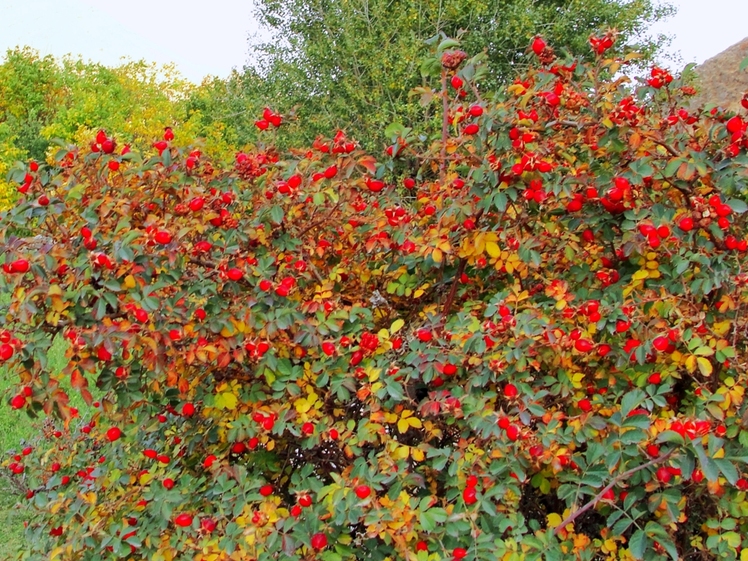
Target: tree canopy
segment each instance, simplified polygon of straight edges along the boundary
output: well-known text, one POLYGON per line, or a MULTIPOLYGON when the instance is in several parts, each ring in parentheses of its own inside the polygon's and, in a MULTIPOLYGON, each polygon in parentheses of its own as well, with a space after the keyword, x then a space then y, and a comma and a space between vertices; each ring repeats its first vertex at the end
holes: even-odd
POLYGON ((540 33, 559 51, 585 52, 589 36, 610 28, 618 30, 618 45, 632 48, 648 59, 663 41, 661 37, 647 37, 648 26, 672 12, 670 6, 657 0, 510 0, 477 1, 471 0, 289 0, 262 0, 257 3, 258 18, 271 39, 255 45, 249 66, 266 80, 261 98, 287 112, 296 106, 304 122, 305 141, 336 128, 343 128, 369 143, 381 142, 385 127, 395 121, 412 123, 423 117, 410 91, 423 82, 419 74, 419 62, 426 51, 426 41, 439 35, 461 37, 464 48, 474 54, 486 52, 488 69, 481 83, 489 89, 515 77, 528 60, 524 55, 533 36, 540 33))
MULTIPOLYGON (((20 158, 29 158, 41 162, 47 158, 50 147, 55 139, 67 142, 87 138, 99 127, 118 133, 121 141, 135 144, 150 143, 165 127, 178 125, 196 133, 197 128, 186 122, 186 96, 195 87, 182 79, 173 67, 162 67, 141 61, 131 61, 112 68, 74 58, 57 59, 51 56, 42 57, 31 48, 10 49, 0 65, 0 205, 7 206, 14 198, 13 188, 5 182, 5 176, 11 164, 20 158)), ((197 122, 200 115, 194 115, 193 122, 197 122)))

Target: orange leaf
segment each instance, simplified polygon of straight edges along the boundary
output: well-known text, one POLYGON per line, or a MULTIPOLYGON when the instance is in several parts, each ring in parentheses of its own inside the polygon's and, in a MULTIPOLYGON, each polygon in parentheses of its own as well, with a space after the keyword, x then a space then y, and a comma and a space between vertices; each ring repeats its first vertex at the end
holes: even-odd
POLYGON ((373 156, 367 155, 359 159, 358 163, 364 167, 368 171, 372 174, 376 172, 376 160, 373 156))
POLYGON ((87 388, 88 384, 87 379, 81 373, 78 369, 72 370, 71 379, 71 387, 75 389, 81 390, 87 388))

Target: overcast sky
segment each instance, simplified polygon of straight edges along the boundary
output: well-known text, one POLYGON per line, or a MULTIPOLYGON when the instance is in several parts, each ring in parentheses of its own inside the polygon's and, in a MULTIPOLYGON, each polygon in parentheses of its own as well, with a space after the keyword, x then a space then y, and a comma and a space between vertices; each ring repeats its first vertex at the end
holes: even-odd
MULTIPOLYGON (((69 53, 111 65, 117 64, 123 56, 162 63, 174 62, 185 76, 196 83, 207 75, 226 76, 234 67, 241 68, 248 59, 248 37, 258 30, 252 15, 252 0, 0 0, 0 52, 18 45, 29 45, 44 54, 64 55, 69 53)), ((671 0, 679 9, 678 15, 658 26, 656 30, 674 35, 672 52, 680 52, 683 62, 701 62, 715 55, 748 35, 748 0, 671 0)))

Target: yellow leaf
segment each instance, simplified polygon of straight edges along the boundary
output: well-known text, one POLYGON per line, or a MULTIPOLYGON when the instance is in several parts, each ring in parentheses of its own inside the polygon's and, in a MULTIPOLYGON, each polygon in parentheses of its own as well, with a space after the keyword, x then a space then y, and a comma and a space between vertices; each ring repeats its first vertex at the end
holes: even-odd
POLYGON ((52 311, 50 311, 46 314, 45 319, 46 323, 51 324, 49 325, 55 326, 57 325, 60 319, 60 314, 56 312, 52 311))
POLYGON ((488 241, 486 244, 486 250, 490 257, 497 258, 501 256, 501 251, 497 243, 493 241, 488 241))
POLYGON ((557 513, 552 513, 547 515, 548 527, 549 528, 555 528, 559 525, 560 525, 563 520, 559 514, 557 513))
POLYGON ((632 279, 635 281, 643 280, 648 278, 649 274, 650 273, 646 270, 638 270, 633 274, 632 279))
POLYGON ((434 248, 431 254, 431 257, 435 263, 441 263, 443 259, 443 254, 441 250, 437 248, 434 248))
POLYGON ((404 320, 400 319, 396 319, 391 325, 389 330, 390 334, 394 334, 398 332, 404 325, 405 324, 404 320))
POLYGON ((407 446, 399 446, 393 451, 392 458, 396 460, 403 460, 408 458, 410 453, 410 448, 407 446))
POLYGON ((307 412, 311 409, 311 404, 304 398, 299 398, 294 403, 294 407, 299 414, 303 414, 307 412))
POLYGON ((696 358, 694 355, 690 355, 686 358, 685 363, 685 365, 689 373, 693 373, 695 371, 696 367, 696 358))
POLYGON ((421 462, 425 459, 425 455, 424 451, 418 448, 411 448, 410 452, 411 454, 412 459, 417 462, 421 462))
POLYGON ((712 328, 715 333, 720 336, 723 336, 729 332, 731 325, 731 320, 730 319, 724 321, 713 324, 712 328))
POLYGON ((135 288, 136 284, 136 281, 133 275, 127 275, 124 281, 125 286, 127 289, 131 289, 135 288))
POLYGON ((399 432, 402 434, 406 433, 409 430, 410 426, 408 419, 400 419, 397 423, 397 427, 399 432))
POLYGON ((702 375, 707 376, 711 375, 713 370, 711 362, 707 359, 703 357, 697 357, 696 359, 700 372, 701 370, 702 375))
POLYGON ((238 399, 236 395, 230 392, 226 392, 224 393, 220 393, 216 396, 214 404, 216 408, 221 409, 225 409, 232 410, 236 409, 238 403, 238 399))
POLYGON ((571 379, 573 387, 578 389, 582 387, 582 382, 584 378, 585 377, 583 373, 576 373, 572 375, 571 379))

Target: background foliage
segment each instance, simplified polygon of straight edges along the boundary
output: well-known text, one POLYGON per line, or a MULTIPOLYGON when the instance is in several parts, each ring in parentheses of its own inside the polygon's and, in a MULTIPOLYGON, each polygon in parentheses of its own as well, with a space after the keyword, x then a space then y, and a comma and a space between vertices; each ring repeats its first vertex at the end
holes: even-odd
MULTIPOLYGON (((55 140, 82 142, 100 128, 119 135, 120 142, 141 146, 149 145, 168 126, 178 125, 191 135, 197 135, 200 114, 194 113, 191 121, 187 118, 186 99, 196 87, 182 79, 174 69, 141 62, 127 62, 113 68, 72 58, 57 60, 50 56, 42 57, 29 48, 8 50, 0 69, 0 205, 7 206, 13 198, 15 188, 4 182, 10 164, 20 159, 45 161, 55 140)), ((215 150, 226 150, 220 141, 209 145, 215 150)))
POLYGON ((266 82, 259 98, 285 112, 296 107, 304 127, 294 135, 294 142, 310 142, 315 136, 336 128, 344 128, 371 150, 382 148, 384 129, 392 122, 427 123, 430 115, 421 112, 410 90, 423 84, 418 67, 427 50, 426 41, 442 34, 452 37, 462 37, 464 49, 473 54, 486 52, 487 71, 481 81, 481 86, 491 89, 514 78, 526 64, 524 55, 532 38, 540 32, 559 51, 568 49, 575 53, 587 52, 587 41, 590 35, 612 27, 619 31, 619 45, 627 45, 649 59, 664 39, 647 37, 647 27, 671 13, 669 4, 655 0, 577 0, 570 2, 523 0, 478 2, 471 0, 402 0, 290 1, 264 0, 258 3, 258 16, 272 39, 254 47, 259 59, 247 72, 263 75, 266 82))
MULTIPOLYGON (((25 48, 8 51, 0 68, 0 177, 4 177, 10 164, 19 159, 44 160, 54 139, 80 142, 98 127, 117 134, 122 142, 145 146, 167 126, 181 126, 185 138, 204 138, 203 149, 213 156, 228 157, 231 148, 256 144, 259 134, 253 122, 266 105, 287 116, 287 126, 277 132, 276 143, 285 148, 310 142, 318 135, 343 127, 371 150, 379 150, 385 140, 384 129, 392 122, 417 123, 428 133, 433 113, 422 113, 410 90, 422 84, 419 67, 428 39, 444 34, 463 37, 464 46, 472 53, 487 52, 488 69, 480 86, 490 88, 513 78, 522 67, 529 40, 539 31, 558 48, 582 52, 590 34, 610 27, 619 29, 619 44, 632 46, 648 60, 664 39, 647 37, 648 26, 671 13, 670 4, 657 0, 578 0, 567 2, 518 0, 486 3, 469 0, 387 2, 379 0, 348 0, 344 2, 276 2, 272 0, 258 3, 257 15, 272 40, 252 47, 253 62, 225 79, 207 78, 202 85, 189 85, 173 68, 128 61, 114 69, 72 58, 57 60, 25 48)), ((12 188, 0 178, 0 206, 7 206, 13 199, 12 188)))

